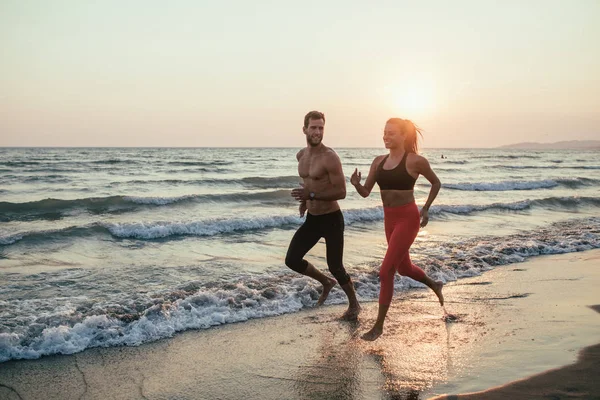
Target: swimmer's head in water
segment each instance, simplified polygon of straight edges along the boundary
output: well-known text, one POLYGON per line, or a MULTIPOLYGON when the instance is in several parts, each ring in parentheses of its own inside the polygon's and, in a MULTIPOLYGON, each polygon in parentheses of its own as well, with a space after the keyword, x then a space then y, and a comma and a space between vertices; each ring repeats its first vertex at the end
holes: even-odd
POLYGON ((325 117, 323 113, 316 111, 312 111, 307 113, 304 119, 303 133, 306 135, 307 144, 311 146, 317 146, 321 143, 324 133, 325 117))

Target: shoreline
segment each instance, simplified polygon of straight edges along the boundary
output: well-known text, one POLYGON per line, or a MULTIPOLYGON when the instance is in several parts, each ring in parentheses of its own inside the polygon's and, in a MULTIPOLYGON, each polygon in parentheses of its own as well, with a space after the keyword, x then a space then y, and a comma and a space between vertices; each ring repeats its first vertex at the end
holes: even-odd
MULTIPOLYGON (((433 400, 473 400, 477 399, 484 400, 527 399, 553 399, 557 400, 568 399, 600 399, 600 382, 597 378, 600 374, 600 343, 592 346, 586 347, 580 351, 576 362, 566 366, 555 368, 539 374, 508 383, 504 385, 477 392, 454 395, 444 395, 433 398, 433 400)), ((600 308, 600 304, 592 307, 600 308)))
MULTIPOLYGON (((43 399, 168 398, 211 399, 258 398, 271 399, 340 398, 366 399, 455 397, 453 393, 476 393, 469 396, 482 396, 480 391, 509 386, 555 369, 570 368, 581 349, 591 346, 597 352, 600 333, 599 299, 596 294, 600 278, 600 270, 595 267, 600 259, 600 249, 585 252, 536 257, 521 263, 496 268, 476 277, 462 279, 445 286, 446 309, 459 317, 457 322, 445 323, 433 292, 420 290, 397 294, 392 303, 383 336, 375 342, 365 342, 359 339, 375 320, 377 305, 373 302, 363 304, 363 311, 357 323, 342 322, 338 318, 346 308, 342 305, 321 307, 284 315, 177 334, 173 337, 135 347, 94 348, 72 355, 47 356, 34 360, 13 360, 2 363, 0 369, 0 399, 43 399)), ((583 380, 593 380, 595 363, 578 371, 583 380)), ((572 393, 584 392, 585 387, 574 382, 572 393)))

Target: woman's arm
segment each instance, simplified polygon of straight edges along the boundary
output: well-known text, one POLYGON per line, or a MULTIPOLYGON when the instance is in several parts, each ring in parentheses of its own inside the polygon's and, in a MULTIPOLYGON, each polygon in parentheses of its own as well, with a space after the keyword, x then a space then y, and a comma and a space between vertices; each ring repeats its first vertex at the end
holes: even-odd
POLYGON ((416 165, 417 167, 417 172, 425 177, 432 185, 426 202, 421 211, 421 227, 425 227, 427 224, 429 219, 428 214, 429 209, 431 205, 435 199, 441 187, 441 183, 439 179, 432 169, 427 159, 421 156, 418 157, 416 165))
POLYGON ((376 181, 376 175, 377 169, 384 156, 379 156, 374 159, 371 166, 370 170, 364 185, 360 183, 361 178, 361 174, 356 168, 350 179, 351 183, 356 189, 361 196, 365 198, 369 196, 373 188, 376 181))

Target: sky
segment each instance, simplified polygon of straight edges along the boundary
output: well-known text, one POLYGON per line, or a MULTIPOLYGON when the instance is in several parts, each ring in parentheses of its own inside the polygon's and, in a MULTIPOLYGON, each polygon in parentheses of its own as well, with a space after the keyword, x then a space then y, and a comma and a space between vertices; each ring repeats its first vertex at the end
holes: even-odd
POLYGON ((80 0, 0 0, 0 146, 84 146, 303 147, 306 143, 301 129, 304 115, 314 109, 326 114, 325 144, 335 147, 382 147, 382 130, 389 117, 409 118, 424 129, 423 147, 492 147, 518 142, 600 139, 600 0, 519 0, 391 1, 317 0, 294 1, 118 0, 90 1, 80 0))

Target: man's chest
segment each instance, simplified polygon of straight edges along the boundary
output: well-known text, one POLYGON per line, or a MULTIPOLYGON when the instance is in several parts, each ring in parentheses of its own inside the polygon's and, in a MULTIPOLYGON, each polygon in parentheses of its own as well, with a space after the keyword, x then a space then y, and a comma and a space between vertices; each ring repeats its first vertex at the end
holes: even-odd
POLYGON ((303 178, 310 178, 316 180, 322 179, 327 176, 327 171, 325 167, 319 158, 315 157, 304 157, 299 160, 298 171, 299 175, 303 178))

